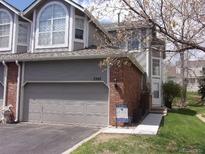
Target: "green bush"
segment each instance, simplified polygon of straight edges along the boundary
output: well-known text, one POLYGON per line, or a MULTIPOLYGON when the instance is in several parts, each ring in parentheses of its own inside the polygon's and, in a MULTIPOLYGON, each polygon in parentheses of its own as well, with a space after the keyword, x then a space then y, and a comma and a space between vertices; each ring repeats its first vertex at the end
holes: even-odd
POLYGON ((181 92, 181 88, 179 84, 175 83, 172 81, 168 81, 168 82, 163 84, 163 90, 164 94, 165 106, 171 109, 172 107, 172 103, 174 99, 175 98, 180 96, 181 92))
POLYGON ((204 100, 205 98, 205 77, 204 77, 200 80, 199 85, 199 91, 198 91, 201 96, 201 99, 204 100))

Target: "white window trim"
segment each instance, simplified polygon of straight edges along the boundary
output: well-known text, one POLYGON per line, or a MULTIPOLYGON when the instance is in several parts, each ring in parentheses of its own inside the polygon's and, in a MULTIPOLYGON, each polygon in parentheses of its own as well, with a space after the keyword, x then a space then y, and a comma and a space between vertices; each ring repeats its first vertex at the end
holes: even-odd
POLYGON ((8 51, 12 50, 12 36, 13 24, 13 20, 12 16, 8 10, 4 9, 0 9, 0 11, 4 12, 8 14, 10 19, 10 29, 9 36, 10 34, 9 39, 9 46, 6 48, 0 48, 0 51, 8 51))
POLYGON ((43 7, 42 7, 37 16, 36 32, 35 43, 35 48, 38 49, 53 48, 57 48, 68 47, 68 35, 69 37, 68 33, 69 29, 68 21, 69 15, 68 10, 66 6, 60 2, 54 1, 55 2, 51 2, 47 4, 43 7), (38 45, 39 41, 39 22, 40 16, 45 8, 49 6, 50 5, 56 5, 54 4, 59 5, 63 8, 66 13, 65 29, 65 42, 64 44, 54 45, 38 45))
POLYGON ((152 62, 151 60, 152 64, 152 68, 151 70, 152 74, 152 77, 161 78, 161 65, 162 67, 161 62, 161 58, 157 58, 156 57, 152 58, 152 62), (159 75, 153 75, 153 66, 154 68, 153 64, 153 60, 159 60, 159 67, 160 71, 159 69, 159 75))
POLYGON ((85 36, 86 38, 85 34, 86 35, 85 31, 86 27, 86 21, 84 16, 75 15, 74 26, 74 41, 80 43, 85 43, 85 36), (76 19, 76 18, 81 19, 85 20, 84 21, 84 29, 82 29, 83 31, 83 39, 82 40, 80 39, 76 39, 75 36, 76 22, 75 23, 76 19))

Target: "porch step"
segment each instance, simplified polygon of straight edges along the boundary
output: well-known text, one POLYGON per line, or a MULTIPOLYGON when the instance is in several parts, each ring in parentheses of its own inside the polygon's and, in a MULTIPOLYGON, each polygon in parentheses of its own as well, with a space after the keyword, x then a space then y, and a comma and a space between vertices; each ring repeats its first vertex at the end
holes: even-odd
POLYGON ((151 108, 150 114, 151 113, 159 113, 160 114, 167 115, 167 108, 165 107, 158 107, 156 108, 151 108))

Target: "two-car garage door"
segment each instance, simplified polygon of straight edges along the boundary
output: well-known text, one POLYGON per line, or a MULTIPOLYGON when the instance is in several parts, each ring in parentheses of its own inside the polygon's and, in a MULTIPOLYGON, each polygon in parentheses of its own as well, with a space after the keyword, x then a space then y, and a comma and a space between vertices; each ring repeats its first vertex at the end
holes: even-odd
MULTIPOLYGON (((61 70, 63 69, 56 69, 55 67, 60 63, 56 63, 53 67, 51 65, 48 70, 43 62, 41 65, 35 63, 31 65, 25 65, 25 76, 26 84, 24 85, 23 112, 23 121, 35 122, 40 123, 65 124, 71 124, 85 126, 95 126, 100 127, 108 125, 108 88, 102 81, 98 82, 91 81, 88 71, 86 76, 81 74, 85 68, 81 71, 75 65, 75 73, 72 72, 73 69, 65 69, 62 73, 61 70), (36 70, 37 77, 39 78, 39 75, 43 76, 43 81, 35 81, 36 77, 30 74, 36 70), (75 75, 83 77, 85 81, 73 81, 75 75), (39 74, 40 71, 41 73, 43 69, 50 72, 43 72, 46 74, 39 74), (71 81, 69 81, 69 76, 73 76, 71 81), (56 78, 56 74, 59 74, 60 76, 56 78), (51 75, 53 71, 55 74, 51 75), (52 68, 56 70, 50 69, 52 68), (63 78, 63 82, 61 78, 63 78)), ((97 76, 102 76, 107 74, 97 74, 96 72, 97 67, 91 70, 89 66, 90 74, 92 75, 94 71, 97 76)), ((71 62, 64 63, 64 67, 73 65, 71 62)), ((84 66, 89 65, 85 62, 84 66)), ((91 65, 96 65, 96 62, 91 65)))
POLYGON ((26 121, 47 123, 60 124, 74 124, 88 126, 103 126, 107 125, 108 117, 108 108, 107 99, 108 99, 107 92, 107 88, 103 84, 89 83, 91 84, 85 83, 63 83, 59 84, 45 83, 38 84, 34 83, 35 84, 29 84, 25 87, 24 102, 25 102, 24 109, 24 120, 26 121))

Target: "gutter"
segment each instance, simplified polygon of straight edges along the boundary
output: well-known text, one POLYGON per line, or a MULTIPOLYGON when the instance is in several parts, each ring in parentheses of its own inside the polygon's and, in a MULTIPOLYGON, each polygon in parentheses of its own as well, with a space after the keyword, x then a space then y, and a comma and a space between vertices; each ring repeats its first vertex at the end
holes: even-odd
POLYGON ((29 22, 32 24, 32 21, 24 16, 23 13, 20 13, 20 17, 29 22))
POLYGON ((6 105, 7 89, 7 81, 8 71, 8 67, 5 62, 4 60, 2 63, 4 66, 4 87, 3 100, 3 107, 7 106, 6 105))
POLYGON ((20 96, 20 84, 21 76, 20 78, 21 72, 21 66, 17 60, 16 63, 17 67, 18 65, 18 71, 17 84, 17 88, 16 103, 16 117, 15 122, 18 122, 19 118, 19 110, 20 96))

